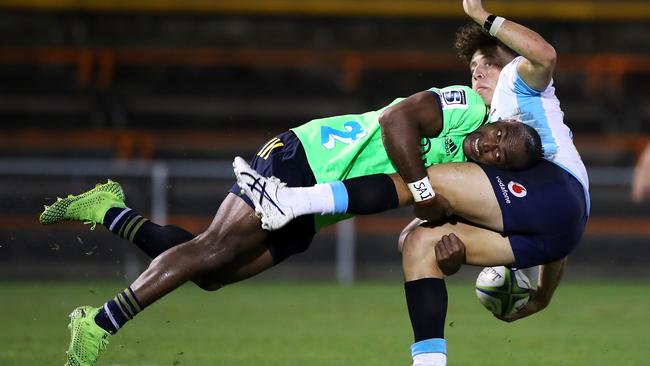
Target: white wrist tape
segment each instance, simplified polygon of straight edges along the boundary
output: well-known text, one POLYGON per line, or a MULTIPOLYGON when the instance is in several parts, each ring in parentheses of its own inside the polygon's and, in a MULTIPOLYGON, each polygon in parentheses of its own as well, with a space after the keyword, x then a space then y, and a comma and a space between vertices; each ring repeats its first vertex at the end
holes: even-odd
POLYGON ((489 30, 489 34, 495 37, 497 33, 503 24, 506 19, 502 17, 497 16, 494 20, 489 30))
POLYGON ((415 202, 420 202, 426 200, 435 198, 435 193, 427 176, 415 182, 409 183, 407 185, 413 196, 415 202))

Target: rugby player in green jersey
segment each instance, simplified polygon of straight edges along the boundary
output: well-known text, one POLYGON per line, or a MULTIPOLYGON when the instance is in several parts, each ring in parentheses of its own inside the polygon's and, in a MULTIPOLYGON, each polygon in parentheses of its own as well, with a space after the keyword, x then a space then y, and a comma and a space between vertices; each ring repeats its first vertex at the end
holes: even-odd
MULTIPOLYGON (((59 200, 41 214, 40 220, 44 225, 69 220, 103 224, 111 231, 135 243, 154 259, 147 270, 130 286, 100 307, 81 306, 71 313, 71 341, 68 353, 68 365, 94 365, 112 335, 146 307, 187 281, 193 281, 203 289, 214 290, 257 274, 281 262, 289 256, 306 250, 319 228, 344 218, 338 213, 361 214, 386 210, 408 202, 399 202, 397 194, 385 196, 378 207, 367 207, 364 201, 351 200, 346 207, 332 205, 320 208, 320 213, 329 215, 305 215, 296 218, 282 229, 271 232, 262 229, 260 220, 255 214, 254 205, 235 184, 222 203, 209 228, 197 236, 173 226, 162 227, 150 222, 126 206, 120 185, 110 181, 85 193, 59 200)), ((355 178, 374 179, 376 184, 394 187, 393 178, 387 175, 396 172, 388 156, 392 149, 405 149, 419 156, 426 165, 473 160, 507 169, 522 169, 534 164, 542 157, 540 136, 530 126, 519 123, 486 124, 487 109, 479 95, 466 86, 455 86, 421 92, 404 99, 398 99, 385 108, 359 115, 349 115, 315 120, 279 135, 261 147, 252 164, 259 174, 278 177, 293 186, 312 186, 316 183, 337 180, 335 184, 319 184, 319 194, 331 195, 355 185, 355 178), (396 134, 404 141, 398 146, 388 143, 396 134)))

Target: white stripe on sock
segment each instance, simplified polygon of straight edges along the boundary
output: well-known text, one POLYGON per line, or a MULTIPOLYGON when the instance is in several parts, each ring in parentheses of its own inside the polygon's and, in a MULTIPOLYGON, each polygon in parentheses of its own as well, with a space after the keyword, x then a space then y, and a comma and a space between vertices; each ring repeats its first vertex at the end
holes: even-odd
POLYGON ((126 208, 114 219, 109 228, 110 231, 114 231, 113 230, 117 223, 127 212, 131 211, 131 209, 130 208, 126 208))
POLYGON ((119 330, 121 328, 115 320, 106 303, 104 305, 104 310, 107 314, 111 322, 115 328, 117 330, 119 330))
POLYGON ((447 356, 442 353, 424 353, 416 355, 413 359, 413 366, 446 366, 447 356))

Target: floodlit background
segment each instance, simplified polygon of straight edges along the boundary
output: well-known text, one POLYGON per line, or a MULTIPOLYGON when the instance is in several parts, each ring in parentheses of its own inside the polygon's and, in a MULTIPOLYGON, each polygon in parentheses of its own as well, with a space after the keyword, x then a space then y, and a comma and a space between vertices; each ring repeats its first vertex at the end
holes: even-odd
MULTIPOLYGON (((235 155, 250 157, 273 135, 318 117, 364 112, 382 107, 394 99, 435 86, 470 83, 468 69, 456 57, 452 48, 455 29, 468 22, 460 1, 280 0, 199 1, 147 0, 83 1, 61 0, 0 0, 0 299, 28 319, 30 314, 23 302, 46 289, 62 287, 43 299, 64 297, 50 314, 61 318, 61 324, 32 321, 29 335, 44 327, 62 329, 54 334, 49 355, 60 362, 66 342, 64 315, 82 300, 99 304, 129 283, 149 262, 136 248, 99 227, 94 231, 76 222, 43 228, 36 220, 43 206, 68 193, 79 193, 108 178, 122 182, 130 206, 157 222, 175 224, 198 234, 207 226, 234 179, 230 163, 235 155)), ((484 1, 485 9, 532 27, 556 47, 559 57, 554 80, 565 114, 591 178, 592 215, 584 238, 572 256, 565 278, 569 289, 590 288, 601 282, 632 283, 631 293, 647 292, 650 278, 650 201, 634 205, 630 198, 631 169, 650 137, 650 1, 484 1)), ((397 235, 410 219, 409 209, 351 220, 318 236, 309 251, 262 275, 257 287, 298 281, 318 287, 323 282, 386 284, 398 305, 386 313, 398 315, 399 363, 408 364, 409 327, 401 291, 401 268, 396 246, 397 235)), ((157 361, 134 354, 113 364, 214 364, 216 358, 199 358, 189 342, 171 358, 157 361)), ((33 359, 20 357, 27 341, 7 331, 0 352, 1 365, 32 364, 33 359)), ((470 281, 479 269, 463 269, 458 294, 472 303, 470 281)), ((286 364, 293 356, 289 353, 255 362, 286 364)), ((595 312, 594 323, 606 316, 612 321, 619 313, 595 312)), ((621 300, 630 294, 613 295, 594 290, 596 296, 621 300)), ((384 365, 387 358, 362 358, 358 361, 384 365)), ((598 364, 578 357, 571 365, 598 364)), ((306 357, 301 364, 330 364, 306 357)), ((648 315, 641 310, 637 321, 648 322, 648 315)), ((149 317, 154 334, 160 332, 153 317, 149 317)), ((638 304, 650 304, 648 296, 634 300, 638 304)), ((345 349, 344 355, 353 356, 360 349, 345 349)), ((251 361, 235 357, 228 364, 251 361)), ((200 295, 200 303, 216 296, 200 295)), ((639 360, 619 364, 646 365, 639 360)), ((553 310, 562 317, 560 304, 553 310)), ((506 336, 495 330, 498 341, 506 336)), ((499 324, 505 335, 511 329, 499 324)), ((462 353, 459 339, 455 352, 462 353)), ((491 350, 504 346, 487 344, 491 350)), ((566 338, 577 339, 569 330, 566 338)), ((559 364, 555 358, 545 364, 559 364)))

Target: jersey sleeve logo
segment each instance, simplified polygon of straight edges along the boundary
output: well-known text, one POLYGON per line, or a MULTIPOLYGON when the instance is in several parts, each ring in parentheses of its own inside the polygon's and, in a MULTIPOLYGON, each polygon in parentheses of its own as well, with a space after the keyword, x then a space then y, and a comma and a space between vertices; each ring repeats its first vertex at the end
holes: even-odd
POLYGON ((449 109, 459 108, 466 109, 467 107, 467 98, 465 90, 446 90, 442 92, 442 96, 441 100, 443 101, 443 109, 449 109))
POLYGON ((367 133, 357 121, 350 121, 343 124, 344 131, 338 130, 328 126, 321 126, 321 143, 326 149, 331 150, 336 147, 336 140, 347 145, 365 137, 367 133))

